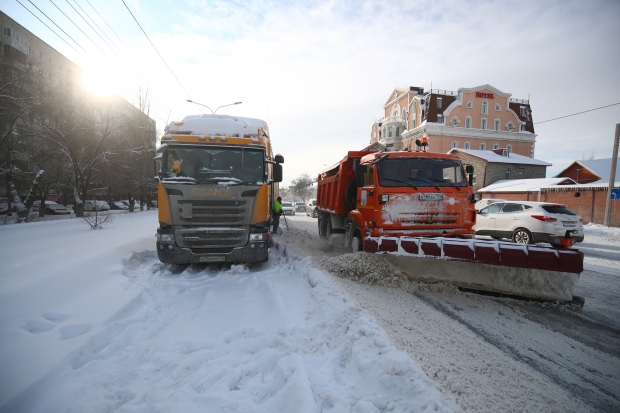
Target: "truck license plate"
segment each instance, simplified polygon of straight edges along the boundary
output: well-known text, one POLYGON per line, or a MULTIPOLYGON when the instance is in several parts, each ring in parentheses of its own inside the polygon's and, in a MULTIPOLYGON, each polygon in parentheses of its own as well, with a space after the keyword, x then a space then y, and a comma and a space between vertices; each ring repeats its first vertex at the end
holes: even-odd
POLYGON ((223 262, 225 261, 225 257, 223 256, 202 256, 200 257, 199 258, 199 262, 223 262))
POLYGON ((444 197, 442 193, 424 193, 419 195, 419 199, 423 201, 439 201, 443 200, 444 197))

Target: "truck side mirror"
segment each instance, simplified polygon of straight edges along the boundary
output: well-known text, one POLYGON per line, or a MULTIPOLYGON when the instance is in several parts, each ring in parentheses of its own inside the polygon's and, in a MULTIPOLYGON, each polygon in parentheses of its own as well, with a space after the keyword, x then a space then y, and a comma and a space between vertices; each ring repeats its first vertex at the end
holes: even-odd
POLYGON ((282 165, 278 163, 277 163, 273 165, 273 178, 272 178, 274 182, 282 182, 283 178, 283 172, 282 165))
POLYGON ((471 165, 466 165, 465 169, 468 174, 473 174, 474 172, 474 167, 471 165))
POLYGON ((282 155, 280 154, 276 154, 274 159, 276 163, 282 164, 284 163, 284 159, 282 155))

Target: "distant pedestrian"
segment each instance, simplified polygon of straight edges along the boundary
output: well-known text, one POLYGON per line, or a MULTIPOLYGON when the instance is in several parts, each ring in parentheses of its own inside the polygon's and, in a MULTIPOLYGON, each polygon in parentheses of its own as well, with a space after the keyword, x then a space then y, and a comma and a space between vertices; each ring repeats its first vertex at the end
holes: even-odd
POLYGON ((273 208, 273 229, 271 233, 276 234, 278 229, 280 217, 283 213, 282 206, 282 198, 280 197, 276 197, 278 198, 274 201, 273 208))

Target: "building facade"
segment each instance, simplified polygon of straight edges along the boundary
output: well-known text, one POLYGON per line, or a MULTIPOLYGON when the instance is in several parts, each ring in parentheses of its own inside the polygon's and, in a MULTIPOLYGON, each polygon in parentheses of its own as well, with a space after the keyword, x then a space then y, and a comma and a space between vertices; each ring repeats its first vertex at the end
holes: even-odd
MULTIPOLYGON (((19 195, 25 195, 28 191, 33 174, 41 168, 40 150, 33 150, 34 144, 32 139, 28 140, 26 130, 37 121, 53 126, 60 124, 69 116, 82 116, 92 120, 92 127, 102 129, 107 120, 113 119, 119 123, 130 119, 132 124, 138 124, 145 134, 151 137, 155 148, 156 122, 129 102, 117 95, 97 96, 88 91, 83 84, 82 69, 66 57, 0 10, 0 86, 2 90, 0 120, 0 197, 6 197, 9 190, 7 166, 18 172, 12 178, 19 195), (34 114, 35 103, 23 104, 18 102, 42 102, 45 98, 58 104, 58 106, 49 105, 51 109, 46 112, 41 108, 34 114)), ((127 128, 125 134, 132 133, 127 128)))
POLYGON ((384 117, 373 124, 371 132, 371 143, 379 142, 386 146, 387 150, 416 149, 416 140, 424 137, 428 139, 430 151, 445 153, 454 148, 481 150, 506 149, 510 152, 529 157, 534 157, 536 137, 529 100, 511 99, 511 94, 503 92, 489 85, 470 88, 461 88, 455 91, 433 89, 426 93, 421 87, 395 88, 384 105, 384 117))

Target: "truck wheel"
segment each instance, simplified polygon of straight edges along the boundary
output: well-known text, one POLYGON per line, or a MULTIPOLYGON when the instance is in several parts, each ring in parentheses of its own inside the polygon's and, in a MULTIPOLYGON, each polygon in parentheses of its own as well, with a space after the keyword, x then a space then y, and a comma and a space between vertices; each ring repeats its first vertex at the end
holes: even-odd
POLYGON ((532 236, 531 232, 524 228, 518 228, 518 229, 514 231, 512 239, 516 243, 533 244, 534 242, 533 236, 532 236))
POLYGON ((331 217, 330 216, 326 216, 325 218, 326 222, 326 232, 325 230, 326 239, 328 239, 329 240, 333 232, 332 229, 331 217))
POLYGON ((353 236, 351 240, 351 249, 353 253, 357 252, 362 251, 362 242, 361 237, 359 231, 356 231, 353 236))
POLYGON ((325 218, 326 218, 325 214, 321 213, 322 214, 319 214, 317 222, 318 222, 318 228, 319 236, 322 238, 327 238, 326 233, 327 230, 326 225, 327 223, 325 218))

